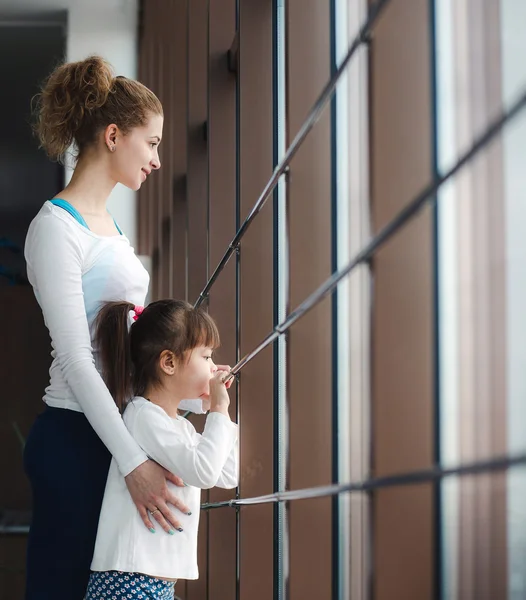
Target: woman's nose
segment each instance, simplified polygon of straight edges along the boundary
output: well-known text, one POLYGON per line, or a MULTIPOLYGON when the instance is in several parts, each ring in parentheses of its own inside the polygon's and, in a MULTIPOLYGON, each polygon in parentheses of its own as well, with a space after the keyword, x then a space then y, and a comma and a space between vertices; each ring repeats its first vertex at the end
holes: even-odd
POLYGON ((157 156, 156 158, 152 159, 151 163, 152 170, 156 170, 160 169, 161 165, 161 163, 159 157, 157 156))

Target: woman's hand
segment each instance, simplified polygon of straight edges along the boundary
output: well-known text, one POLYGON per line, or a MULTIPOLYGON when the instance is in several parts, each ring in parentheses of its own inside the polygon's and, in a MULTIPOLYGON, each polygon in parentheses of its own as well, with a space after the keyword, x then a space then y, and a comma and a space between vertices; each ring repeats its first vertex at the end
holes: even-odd
POLYGON ((147 460, 131 472, 125 479, 126 485, 146 527, 154 533, 155 529, 150 519, 150 514, 167 533, 173 534, 175 529, 182 531, 181 525, 168 507, 167 502, 188 516, 189 510, 168 488, 166 484, 167 479, 180 487, 184 486, 183 481, 152 460, 147 460))

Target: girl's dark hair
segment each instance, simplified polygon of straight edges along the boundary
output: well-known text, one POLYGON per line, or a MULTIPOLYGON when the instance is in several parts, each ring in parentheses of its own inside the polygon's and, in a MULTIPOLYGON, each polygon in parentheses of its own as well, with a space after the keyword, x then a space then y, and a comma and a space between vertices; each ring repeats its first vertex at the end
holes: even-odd
POLYGON ((103 377, 120 411, 124 411, 127 401, 134 395, 143 395, 148 386, 160 383, 158 360, 163 350, 170 350, 182 365, 186 352, 200 346, 217 348, 220 342, 218 330, 212 318, 203 310, 183 301, 167 299, 154 302, 148 305, 136 321, 129 327, 130 312, 134 310, 134 305, 128 302, 113 302, 105 303, 97 316, 95 323, 95 345, 99 353, 103 377))
POLYGON ((111 66, 99 56, 92 56, 82 61, 62 64, 53 71, 45 82, 40 94, 36 96, 35 122, 34 129, 42 146, 50 158, 61 161, 71 144, 75 141, 79 157, 85 149, 94 143, 98 134, 110 124, 115 124, 126 134, 134 127, 146 124, 149 114, 163 114, 162 105, 153 92, 139 82, 122 76, 114 77, 111 66))

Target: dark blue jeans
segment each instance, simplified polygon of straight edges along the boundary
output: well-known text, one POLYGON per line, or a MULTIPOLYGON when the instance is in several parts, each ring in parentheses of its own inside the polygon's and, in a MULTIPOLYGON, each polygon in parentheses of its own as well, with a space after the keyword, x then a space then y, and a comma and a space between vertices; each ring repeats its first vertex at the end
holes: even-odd
POLYGON ((31 484, 33 495, 33 517, 28 543, 26 581, 26 600, 82 600, 87 588, 99 517, 111 456, 83 414, 70 410, 47 407, 34 423, 27 440, 24 455, 25 470, 31 484))

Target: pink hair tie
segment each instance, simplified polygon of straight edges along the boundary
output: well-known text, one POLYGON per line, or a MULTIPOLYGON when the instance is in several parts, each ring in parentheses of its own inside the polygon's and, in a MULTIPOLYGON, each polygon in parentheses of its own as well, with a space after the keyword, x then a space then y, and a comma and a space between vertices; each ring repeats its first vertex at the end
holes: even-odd
POLYGON ((134 312, 135 314, 133 318, 135 322, 143 312, 144 311, 144 307, 142 306, 135 306, 134 308, 134 312))

